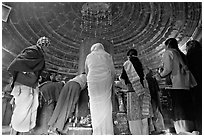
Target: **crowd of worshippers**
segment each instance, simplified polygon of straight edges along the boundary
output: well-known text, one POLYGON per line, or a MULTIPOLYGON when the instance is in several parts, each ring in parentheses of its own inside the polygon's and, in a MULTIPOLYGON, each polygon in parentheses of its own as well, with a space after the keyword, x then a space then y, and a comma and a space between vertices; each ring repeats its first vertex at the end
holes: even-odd
POLYGON ((11 120, 11 134, 24 134, 32 131, 36 125, 37 111, 41 101, 39 101, 40 96, 48 104, 56 103, 52 111, 52 115, 47 124, 48 128, 47 134, 54 135, 61 135, 66 123, 76 110, 76 105, 78 101, 81 91, 86 88, 88 90, 92 135, 114 135, 113 107, 111 98, 112 94, 117 94, 120 112, 126 110, 129 130, 132 135, 148 135, 155 131, 162 132, 166 129, 164 121, 158 93, 160 91, 158 81, 162 78, 166 78, 170 79, 171 85, 170 92, 172 99, 173 115, 172 117, 175 130, 175 134, 202 134, 202 78, 202 55, 201 44, 195 40, 190 41, 186 44, 187 52, 186 56, 179 50, 177 40, 174 38, 167 39, 164 44, 165 50, 162 57, 162 68, 154 72, 140 61, 136 49, 130 49, 127 53, 127 59, 124 63, 120 76, 116 77, 114 65, 112 57, 109 53, 105 51, 104 46, 100 43, 93 44, 85 61, 85 68, 84 72, 69 80, 62 80, 60 75, 56 77, 51 75, 50 80, 45 80, 41 75, 42 71, 46 68, 44 56, 50 45, 50 40, 46 37, 41 37, 35 45, 25 48, 11 63, 8 68, 9 73, 12 75, 12 79, 7 90, 10 90, 14 100, 14 108, 11 120), (125 93, 127 98, 126 102, 121 98, 120 93, 125 93))

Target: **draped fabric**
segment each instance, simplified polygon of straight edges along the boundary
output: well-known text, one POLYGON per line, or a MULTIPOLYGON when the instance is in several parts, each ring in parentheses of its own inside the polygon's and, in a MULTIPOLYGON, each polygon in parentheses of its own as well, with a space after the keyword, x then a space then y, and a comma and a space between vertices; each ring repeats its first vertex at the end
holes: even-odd
POLYGON ((143 86, 140 81, 140 79, 131 61, 127 60, 124 64, 124 68, 129 80, 130 81, 132 86, 134 90, 134 92, 132 92, 128 93, 127 98, 128 96, 127 105, 128 106, 127 108, 128 120, 132 121, 135 120, 142 119, 150 116, 150 108, 151 102, 150 104, 151 98, 150 93, 146 85, 148 83, 144 83, 145 85, 145 89, 143 86))
POLYGON ((85 89, 87 80, 86 74, 81 74, 77 76, 72 79, 68 80, 70 81, 74 81, 80 84, 81 90, 85 89))
POLYGON ((58 129, 58 131, 62 131, 68 118, 70 117, 75 110, 76 105, 77 103, 82 89, 84 89, 86 84, 87 79, 86 78, 86 74, 81 74, 70 80, 66 83, 60 92, 59 99, 58 97, 57 103, 52 116, 48 124, 49 125, 54 128, 58 129))
POLYGON ((54 82, 48 81, 44 83, 43 83, 39 86, 39 90, 41 91, 44 101, 49 104, 55 102, 57 102, 59 96, 62 88, 63 88, 64 84, 63 82, 54 82))
POLYGON ((11 120, 11 125, 14 130, 20 132, 27 132, 34 128, 36 124, 36 119, 38 104, 38 90, 27 86, 21 85, 15 85, 11 94, 12 95, 14 96, 15 100, 15 105, 13 113, 11 120))
POLYGON ((55 108, 51 118, 50 117, 50 122, 49 120, 48 125, 53 126, 51 127, 56 128, 59 130, 57 131, 62 131, 69 116, 74 112, 76 104, 78 100, 81 89, 80 84, 74 81, 68 81, 64 86, 61 91, 55 108))
POLYGON ((148 85, 149 91, 150 89, 151 100, 152 104, 151 102, 153 109, 153 111, 156 111, 157 107, 160 111, 161 113, 161 106, 159 94, 160 89, 157 81, 155 77, 154 79, 152 72, 148 72, 150 73, 147 73, 145 78, 146 78, 148 85))
POLYGON ((112 110, 111 93, 112 83, 111 85, 111 80, 112 79, 108 78, 102 81, 98 82, 89 82, 88 85, 88 89, 90 97, 90 107, 91 117, 92 121, 93 135, 113 135, 113 129, 112 110))
POLYGON ((88 70, 87 76, 88 88, 88 92, 90 100, 90 109, 91 117, 92 121, 93 135, 114 135, 113 130, 112 109, 112 105, 111 98, 112 86, 114 71, 114 67, 113 63, 112 58, 108 53, 103 50, 94 50, 87 56, 86 61, 85 63, 88 70))
POLYGON ((189 90, 192 87, 196 86, 197 84, 194 77, 188 69, 188 68, 185 64, 181 57, 181 56, 177 50, 173 49, 169 49, 165 51, 162 58, 162 61, 164 65, 164 70, 159 74, 163 77, 165 77, 170 74, 170 76, 172 84, 172 88, 175 89, 185 89, 189 90))
POLYGON ((44 68, 45 66, 45 62, 44 58, 43 51, 41 48, 41 47, 35 45, 26 48, 18 55, 17 56, 11 63, 8 68, 8 71, 12 74, 13 78, 13 84, 12 84, 13 86, 16 79, 17 73, 18 72, 35 72, 36 76, 38 77, 44 68))
POLYGON ((14 71, 25 72, 34 72, 42 70, 42 67, 43 69, 45 64, 43 52, 41 48, 38 46, 30 46, 32 47, 28 47, 25 49, 18 55, 17 56, 11 63, 8 68, 8 71, 12 73, 13 75, 14 71))
POLYGON ((132 62, 128 60, 123 64, 125 65, 123 65, 129 80, 131 83, 134 90, 137 95, 138 96, 139 96, 145 93, 145 90, 143 90, 144 88, 140 81, 140 78, 135 69, 132 63, 130 63, 132 62))

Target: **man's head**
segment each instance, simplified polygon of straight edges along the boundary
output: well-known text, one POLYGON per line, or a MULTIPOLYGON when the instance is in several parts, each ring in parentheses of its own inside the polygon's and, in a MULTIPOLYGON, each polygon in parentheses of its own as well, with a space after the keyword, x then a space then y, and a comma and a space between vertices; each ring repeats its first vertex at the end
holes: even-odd
POLYGON ((44 37, 40 37, 37 42, 37 45, 43 47, 49 47, 50 45, 50 41, 47 37, 43 36, 44 37))

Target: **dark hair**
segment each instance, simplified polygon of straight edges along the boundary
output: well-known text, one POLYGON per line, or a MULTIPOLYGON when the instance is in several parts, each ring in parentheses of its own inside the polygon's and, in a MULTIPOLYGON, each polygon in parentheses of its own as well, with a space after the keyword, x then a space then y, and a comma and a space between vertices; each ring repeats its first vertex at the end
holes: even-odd
POLYGON ((174 38, 170 38, 165 41, 165 45, 169 48, 178 49, 178 43, 176 39, 174 38))
POLYGON ((131 55, 137 56, 137 50, 133 49, 131 49, 127 52, 127 56, 133 56, 131 55))
POLYGON ((201 48, 201 44, 196 40, 190 40, 192 41, 188 41, 186 45, 188 47, 190 48, 188 49, 194 48, 192 49, 196 48, 200 49, 201 48))
POLYGON ((143 86, 144 84, 143 85, 144 76, 143 67, 141 62, 137 56, 136 58, 137 54, 137 50, 133 49, 131 49, 127 52, 127 56, 130 56, 131 57, 130 60, 132 63, 134 67, 140 78, 140 81, 143 86), (131 56, 134 55, 134 57, 131 56))
POLYGON ((180 50, 178 46, 178 43, 176 39, 174 38, 170 38, 166 40, 165 43, 165 44, 168 48, 175 49, 178 51, 181 57, 185 64, 187 64, 187 60, 185 54, 182 52, 180 50))

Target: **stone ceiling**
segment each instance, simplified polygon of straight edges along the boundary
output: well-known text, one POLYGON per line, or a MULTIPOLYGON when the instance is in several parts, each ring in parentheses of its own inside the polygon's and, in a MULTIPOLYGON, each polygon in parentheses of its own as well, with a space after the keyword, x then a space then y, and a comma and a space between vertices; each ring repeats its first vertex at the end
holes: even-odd
POLYGON ((112 24, 96 31, 93 29, 86 31, 82 30, 80 26, 82 21, 81 8, 84 3, 78 2, 4 2, 4 4, 10 6, 12 9, 7 22, 2 22, 2 65, 3 79, 7 76, 8 72, 5 70, 9 64, 22 49, 36 43, 37 39, 42 36, 48 36, 51 40, 51 47, 46 55, 46 64, 48 69, 54 71, 70 75, 76 74, 78 70, 78 66, 80 45, 84 39, 91 38, 103 38, 109 41, 111 41, 114 46, 113 58, 116 69, 119 72, 123 63, 126 59, 126 52, 131 48, 137 49, 139 53, 139 57, 142 61, 144 65, 154 68, 158 67, 161 63, 161 55, 163 51, 163 43, 167 38, 174 37, 179 41, 180 48, 185 52, 185 43, 190 40, 193 39, 201 40, 202 34, 202 11, 202 2, 181 2, 177 3, 167 2, 125 2, 111 3, 112 9, 112 24))

